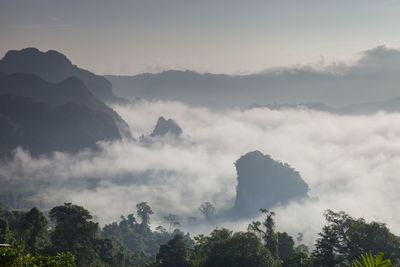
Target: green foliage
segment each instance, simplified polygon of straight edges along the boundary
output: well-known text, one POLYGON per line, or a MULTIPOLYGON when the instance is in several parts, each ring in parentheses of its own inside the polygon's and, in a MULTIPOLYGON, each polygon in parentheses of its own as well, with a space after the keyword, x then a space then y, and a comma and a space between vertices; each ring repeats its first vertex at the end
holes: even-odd
POLYGON ((142 232, 149 231, 150 227, 150 215, 154 213, 153 212, 150 206, 149 206, 147 202, 141 202, 136 205, 138 215, 141 219, 140 229, 142 232))
POLYGON ((13 210, 9 211, 10 210, 5 210, 2 217, 6 219, 8 221, 8 225, 9 229, 12 234, 12 238, 15 239, 21 239, 23 234, 22 226, 24 217, 25 217, 26 212, 17 210, 13 210))
POLYGON ((0 243, 8 243, 11 239, 12 235, 10 231, 9 232, 8 221, 4 218, 0 218, 0 243))
MULTIPOLYGON (((150 229, 150 215, 153 213, 150 206, 145 202, 137 204, 137 213, 141 218, 141 223, 138 223, 133 214, 129 214, 127 217, 121 216, 120 222, 114 222, 103 227, 101 234, 102 237, 112 239, 115 245, 125 249, 124 253, 125 265, 143 266, 148 263, 154 261, 156 255, 159 251, 160 245, 168 242, 174 235, 178 234, 183 235, 179 230, 176 230, 172 233, 167 232, 164 228, 160 226, 156 228, 157 232, 150 229)), ((117 254, 122 253, 120 249, 117 254)), ((185 236, 186 240, 189 237, 185 236)))
POLYGON ((293 250, 283 262, 282 266, 285 267, 304 267, 313 266, 313 260, 314 260, 309 254, 308 248, 304 245, 299 245, 298 247, 293 250))
POLYGON ((87 266, 95 261, 98 256, 95 248, 96 242, 96 236, 98 232, 98 224, 91 221, 92 217, 88 211, 82 207, 70 203, 66 203, 62 206, 57 206, 51 209, 49 214, 52 221, 56 223, 55 229, 51 235, 51 241, 57 251, 70 251, 77 256, 77 264, 80 266, 87 266))
POLYGON ((34 206, 25 216, 22 225, 22 229, 27 247, 28 251, 35 254, 38 249, 38 243, 39 239, 43 237, 46 234, 47 230, 46 228, 48 223, 47 220, 41 212, 34 206))
POLYGON ((325 215, 328 225, 324 226, 322 233, 316 243, 316 249, 314 255, 322 266, 333 266, 340 263, 346 264, 350 264, 353 260, 366 251, 370 251, 375 254, 379 250, 393 260, 395 264, 398 264, 400 259, 400 238, 391 233, 385 224, 374 222, 367 223, 363 218, 356 219, 343 212, 335 212, 328 210, 325 215))
POLYGON ((273 218, 274 215, 275 217, 275 213, 266 209, 260 209, 260 210, 266 217, 266 219, 262 222, 257 221, 253 222, 248 226, 248 230, 258 234, 263 240, 265 244, 265 245, 271 253, 274 258, 275 259, 279 259, 278 242, 278 236, 275 231, 275 222, 273 218))
POLYGON ((8 247, 0 247, 0 267, 19 267, 23 266, 30 267, 44 266, 49 267, 75 267, 75 259, 74 255, 69 252, 58 253, 56 256, 37 255, 33 256, 33 255, 27 253, 21 245, 13 244, 8 247))
POLYGON ((278 249, 279 255, 281 260, 285 261, 290 254, 294 251, 294 241, 292 237, 285 232, 282 233, 278 232, 278 249))
MULTIPOLYGON (((275 232, 274 213, 265 209, 260 210, 265 216, 264 222, 256 221, 250 224, 247 232, 233 232, 227 229, 216 229, 209 236, 201 235, 195 237, 195 242, 177 229, 171 233, 161 226, 152 231, 150 227, 150 215, 154 213, 151 208, 145 201, 137 205, 137 214, 141 219, 139 224, 133 213, 122 217, 120 221, 105 225, 101 232, 88 211, 82 207, 68 203, 52 208, 49 214, 54 229, 47 229, 47 220, 36 207, 27 212, 19 211, 9 211, 0 207, 0 242, 11 243, 10 247, 0 247, 0 266, 75 266, 75 258, 77 266, 187 266, 200 267, 227 266, 231 267, 240 266, 321 267, 347 266, 360 267, 391 266, 389 260, 382 260, 384 252, 397 267, 400 260, 400 238, 389 231, 385 224, 374 222, 367 223, 364 219, 355 219, 343 212, 335 212, 328 210, 325 214, 327 222, 315 243, 315 250, 310 254, 305 244, 294 248, 293 238, 287 233, 275 232), (18 240, 23 245, 16 245, 14 240, 18 240), (359 254, 363 255, 357 260, 353 261, 359 254), (368 250, 370 254, 362 254, 368 250), (375 260, 372 256, 377 253, 375 260)), ((164 218, 170 227, 177 225, 179 217, 170 214, 164 218)))
POLYGON ((208 267, 217 266, 221 267, 252 266, 272 266, 273 262, 274 262, 270 252, 261 242, 259 238, 254 233, 248 232, 238 232, 233 234, 232 232, 226 229, 216 230, 212 232, 210 236, 204 236, 202 235, 195 237, 196 245, 194 249, 194 254, 191 261, 194 266, 208 267))
POLYGON ((352 263, 352 267, 391 267, 393 266, 390 260, 386 259, 387 260, 383 260, 383 257, 384 253, 380 252, 378 252, 376 257, 374 261, 374 259, 371 252, 363 254, 361 254, 361 256, 356 260, 352 263))
POLYGON ((173 237, 173 239, 169 240, 167 244, 161 245, 156 257, 156 262, 153 266, 164 267, 185 267, 189 266, 189 261, 190 247, 186 239, 183 235, 179 234, 173 237))
POLYGON ((112 240, 108 238, 103 238, 101 239, 97 239, 96 242, 96 249, 98 253, 100 260, 106 264, 112 266, 118 266, 121 262, 121 255, 119 255, 120 251, 115 248, 118 247, 114 244, 113 240, 112 240))
POLYGON ((338 242, 337 238, 335 234, 331 228, 327 226, 324 226, 322 232, 318 234, 321 237, 316 240, 315 250, 313 254, 316 259, 317 266, 321 266, 332 267, 336 265, 339 261, 335 253, 338 242))

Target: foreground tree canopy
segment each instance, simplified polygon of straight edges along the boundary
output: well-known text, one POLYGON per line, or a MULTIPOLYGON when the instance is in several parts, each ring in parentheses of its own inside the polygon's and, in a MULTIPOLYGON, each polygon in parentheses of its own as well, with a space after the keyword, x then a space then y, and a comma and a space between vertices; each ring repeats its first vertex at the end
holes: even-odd
MULTIPOLYGON (((329 210, 325 211, 326 224, 322 229, 312 251, 302 243, 301 233, 297 239, 297 245, 289 233, 276 231, 275 213, 266 209, 260 209, 264 219, 250 223, 246 232, 234 232, 228 229, 216 229, 208 235, 200 235, 193 238, 177 229, 171 229, 180 225, 178 215, 169 214, 163 217, 170 231, 159 225, 154 231, 150 227, 150 219, 153 212, 147 201, 136 204, 136 214, 141 219, 137 220, 134 213, 122 216, 120 221, 107 224, 101 230, 92 216, 85 208, 69 203, 52 208, 48 214, 48 219, 37 207, 27 211, 16 211, 0 208, 0 240, 3 245, 0 249, 0 266, 141 266, 166 267, 263 266, 302 267, 370 266, 398 266, 400 262, 400 238, 389 231, 385 224, 374 222, 368 222, 361 218, 354 218, 343 212, 336 212, 329 210)), ((212 206, 205 204, 201 206, 210 208, 212 206)), ((210 219, 205 216, 204 220, 210 219)))

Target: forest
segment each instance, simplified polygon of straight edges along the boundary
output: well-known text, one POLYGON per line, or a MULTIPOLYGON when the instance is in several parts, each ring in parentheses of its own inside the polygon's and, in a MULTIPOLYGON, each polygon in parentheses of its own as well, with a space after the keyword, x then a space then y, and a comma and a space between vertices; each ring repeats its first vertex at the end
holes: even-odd
POLYGON ((319 234, 312 248, 302 244, 302 233, 295 238, 284 232, 276 231, 275 212, 265 209, 260 209, 263 220, 250 222, 246 231, 235 232, 225 228, 215 228, 209 235, 202 234, 193 237, 179 230, 179 218, 172 214, 165 216, 165 226, 160 225, 152 229, 150 224, 153 212, 147 201, 136 204, 136 215, 132 213, 124 216, 118 221, 100 227, 88 210, 83 207, 69 203, 54 207, 45 213, 34 207, 28 211, 0 209, 0 266, 132 266, 167 267, 258 266, 303 267, 309 266, 322 267, 345 266, 376 266, 374 265, 361 265, 377 261, 378 266, 397 266, 400 262, 400 238, 389 231, 385 224, 373 221, 368 222, 362 218, 355 218, 341 211, 326 210, 324 214, 326 222, 319 234))
POLYGON ((252 1, 140 0, 119 1, 97 0, 70 1, 28 0, 0 0, 0 267, 322 267, 381 267, 400 266, 400 176, 397 172, 400 161, 400 55, 400 1, 348 0, 323 1, 319 0, 252 1))

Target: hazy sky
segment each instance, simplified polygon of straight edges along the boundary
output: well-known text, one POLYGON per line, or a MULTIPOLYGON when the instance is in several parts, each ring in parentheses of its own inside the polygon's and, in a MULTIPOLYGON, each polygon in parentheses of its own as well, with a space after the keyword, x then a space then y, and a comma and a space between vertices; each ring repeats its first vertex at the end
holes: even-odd
POLYGON ((180 0, 107 1, 99 0, 85 1, 25 0, 0 0, 0 53, 2 57, 7 50, 34 46, 42 50, 54 49, 63 52, 76 64, 100 74, 134 74, 145 71, 156 72, 167 69, 189 69, 222 73, 245 73, 259 71, 269 67, 311 63, 317 64, 334 60, 351 60, 356 58, 359 52, 380 45, 385 45, 396 48, 400 47, 400 1, 388 0, 352 0, 310 0, 276 1, 180 0))

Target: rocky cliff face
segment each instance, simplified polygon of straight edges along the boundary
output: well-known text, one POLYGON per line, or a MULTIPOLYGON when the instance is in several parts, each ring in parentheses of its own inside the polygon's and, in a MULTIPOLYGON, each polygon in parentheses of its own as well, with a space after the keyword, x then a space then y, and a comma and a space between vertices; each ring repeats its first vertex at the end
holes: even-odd
POLYGON ((165 118, 161 116, 158 120, 156 125, 153 131, 150 135, 150 137, 157 137, 164 136, 168 134, 170 134, 174 136, 178 136, 182 134, 182 130, 180 127, 174 120, 170 119, 166 120, 165 118))
POLYGON ((237 194, 233 211, 238 215, 250 215, 258 212, 260 208, 270 208, 279 204, 284 204, 292 200, 298 200, 308 198, 307 193, 309 189, 307 184, 303 180, 299 173, 288 164, 279 162, 272 159, 269 155, 265 155, 258 151, 254 151, 246 154, 236 161, 237 177, 238 182, 237 187, 237 194))

